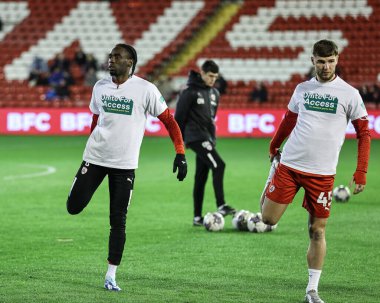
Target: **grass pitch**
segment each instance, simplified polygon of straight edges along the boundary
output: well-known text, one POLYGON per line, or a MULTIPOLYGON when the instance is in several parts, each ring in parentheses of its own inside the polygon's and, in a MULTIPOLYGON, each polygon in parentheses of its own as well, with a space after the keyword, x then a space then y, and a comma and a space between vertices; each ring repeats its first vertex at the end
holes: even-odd
MULTIPOLYGON (((105 180, 86 209, 78 216, 68 216, 65 207, 66 198, 73 178, 79 166, 86 137, 4 137, 0 138, 0 220, 0 303, 83 302, 179 302, 233 302, 278 303, 302 302, 307 281, 306 249, 308 244, 307 229, 307 212, 301 208, 302 191, 288 208, 275 232, 263 234, 254 234, 232 230, 231 217, 227 217, 225 229, 217 233, 207 232, 203 227, 192 227, 192 187, 194 175, 194 154, 188 150, 189 173, 184 182, 178 182, 171 172, 174 153, 170 140, 166 138, 145 138, 140 157, 140 166, 136 173, 136 182, 127 222, 127 240, 122 264, 117 272, 117 280, 123 291, 119 293, 109 293, 102 288, 106 266, 108 231, 108 188, 105 180)), ((380 142, 373 139, 367 188, 362 194, 353 196, 347 204, 334 203, 327 230, 328 251, 320 283, 320 294, 327 303, 355 302, 372 303, 379 302, 380 292, 379 224, 380 202, 379 194, 380 142)), ((236 208, 258 211, 258 201, 269 170, 267 152, 269 139, 219 139, 217 148, 227 164, 225 179, 226 200, 236 208)), ((356 140, 347 140, 342 150, 335 185, 348 183, 356 166, 356 140)), ((207 187, 204 212, 216 210, 210 177, 207 187)))

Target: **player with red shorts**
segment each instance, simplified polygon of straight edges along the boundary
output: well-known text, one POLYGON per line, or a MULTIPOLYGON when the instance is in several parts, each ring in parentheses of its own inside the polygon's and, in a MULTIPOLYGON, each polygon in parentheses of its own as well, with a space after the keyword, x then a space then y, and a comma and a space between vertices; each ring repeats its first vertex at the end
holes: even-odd
POLYGON ((338 61, 338 47, 333 41, 321 40, 314 44, 311 58, 315 71, 316 76, 309 80, 301 83, 297 86, 288 105, 288 109, 270 144, 270 155, 271 161, 276 156, 283 141, 288 138, 283 148, 280 162, 266 190, 262 210, 263 222, 275 226, 301 187, 305 190, 303 206, 309 213, 308 227, 310 240, 307 255, 309 274, 309 282, 306 289, 305 302, 314 303, 324 303, 318 293, 318 284, 326 252, 325 229, 330 212, 332 197, 332 192, 339 154, 344 140, 348 121, 351 120, 357 134, 358 146, 357 167, 350 184, 355 183, 354 194, 362 192, 365 188, 370 146, 370 137, 368 126, 367 112, 362 99, 357 90, 339 77, 335 72, 338 61))

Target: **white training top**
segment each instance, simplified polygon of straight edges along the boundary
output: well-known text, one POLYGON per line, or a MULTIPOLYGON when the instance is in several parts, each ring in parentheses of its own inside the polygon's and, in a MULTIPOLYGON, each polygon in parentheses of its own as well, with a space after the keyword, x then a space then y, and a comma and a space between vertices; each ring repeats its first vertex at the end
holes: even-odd
POLYGON ((136 169, 138 166, 138 161, 140 148, 144 134, 146 121, 148 114, 156 117, 166 110, 167 106, 163 97, 155 85, 137 76, 134 75, 121 85, 114 84, 111 76, 98 81, 94 86, 90 106, 89 106, 92 113, 99 115, 97 125, 91 134, 87 142, 83 156, 83 160, 97 165, 114 168, 125 169, 136 169))
POLYGON ((281 162, 285 165, 300 171, 314 174, 325 175, 334 175, 336 172, 336 168, 340 151, 345 138, 345 133, 349 120, 354 120, 368 115, 362 99, 357 89, 353 87, 337 76, 332 82, 320 83, 314 78, 299 84, 295 90, 288 105, 288 109, 293 112, 298 114, 297 123, 284 146, 281 158, 281 162))

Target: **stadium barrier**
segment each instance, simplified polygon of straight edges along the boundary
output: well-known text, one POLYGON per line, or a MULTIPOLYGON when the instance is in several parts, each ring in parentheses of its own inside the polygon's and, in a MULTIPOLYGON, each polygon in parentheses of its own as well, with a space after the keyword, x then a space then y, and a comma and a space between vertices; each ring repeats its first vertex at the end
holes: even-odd
MULTIPOLYGON (((0 110, 0 134, 5 135, 89 135, 92 114, 88 109, 73 108, 57 109, 9 108, 4 108, 0 110)), ((218 137, 272 137, 280 122, 286 110, 266 109, 247 109, 235 110, 219 109, 216 122, 218 137)), ((146 127, 146 136, 167 136, 168 134, 165 128, 157 118, 148 116, 146 127)), ((380 139, 380 110, 369 110, 369 128, 373 139, 380 139)), ((355 130, 350 122, 346 131, 347 137, 351 138, 355 138, 355 130)))

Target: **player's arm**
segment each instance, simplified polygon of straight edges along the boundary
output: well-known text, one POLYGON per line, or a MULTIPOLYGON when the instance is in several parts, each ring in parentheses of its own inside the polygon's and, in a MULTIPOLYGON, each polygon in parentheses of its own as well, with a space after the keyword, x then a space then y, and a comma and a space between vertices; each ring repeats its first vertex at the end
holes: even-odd
POLYGON ((358 146, 357 165, 356 170, 350 183, 351 186, 354 181, 355 185, 354 194, 361 193, 359 192, 363 191, 366 183, 366 175, 368 166, 370 150, 370 134, 368 126, 368 117, 361 117, 361 118, 351 121, 356 131, 358 142, 358 146))
POLYGON ((283 142, 290 134, 296 125, 298 114, 293 112, 289 110, 288 109, 276 132, 270 143, 270 151, 269 149, 270 157, 271 162, 273 159, 277 154, 283 142))
POLYGON ((173 165, 173 172, 174 174, 178 168, 177 180, 182 181, 186 177, 187 171, 187 165, 185 155, 185 150, 181 132, 179 127, 176 121, 173 116, 170 112, 168 108, 157 117, 164 125, 168 131, 168 132, 173 143, 176 151, 176 156, 173 165))
POLYGON ((94 114, 93 113, 91 126, 90 131, 91 134, 92 132, 95 128, 96 127, 99 116, 100 115, 94 114))

